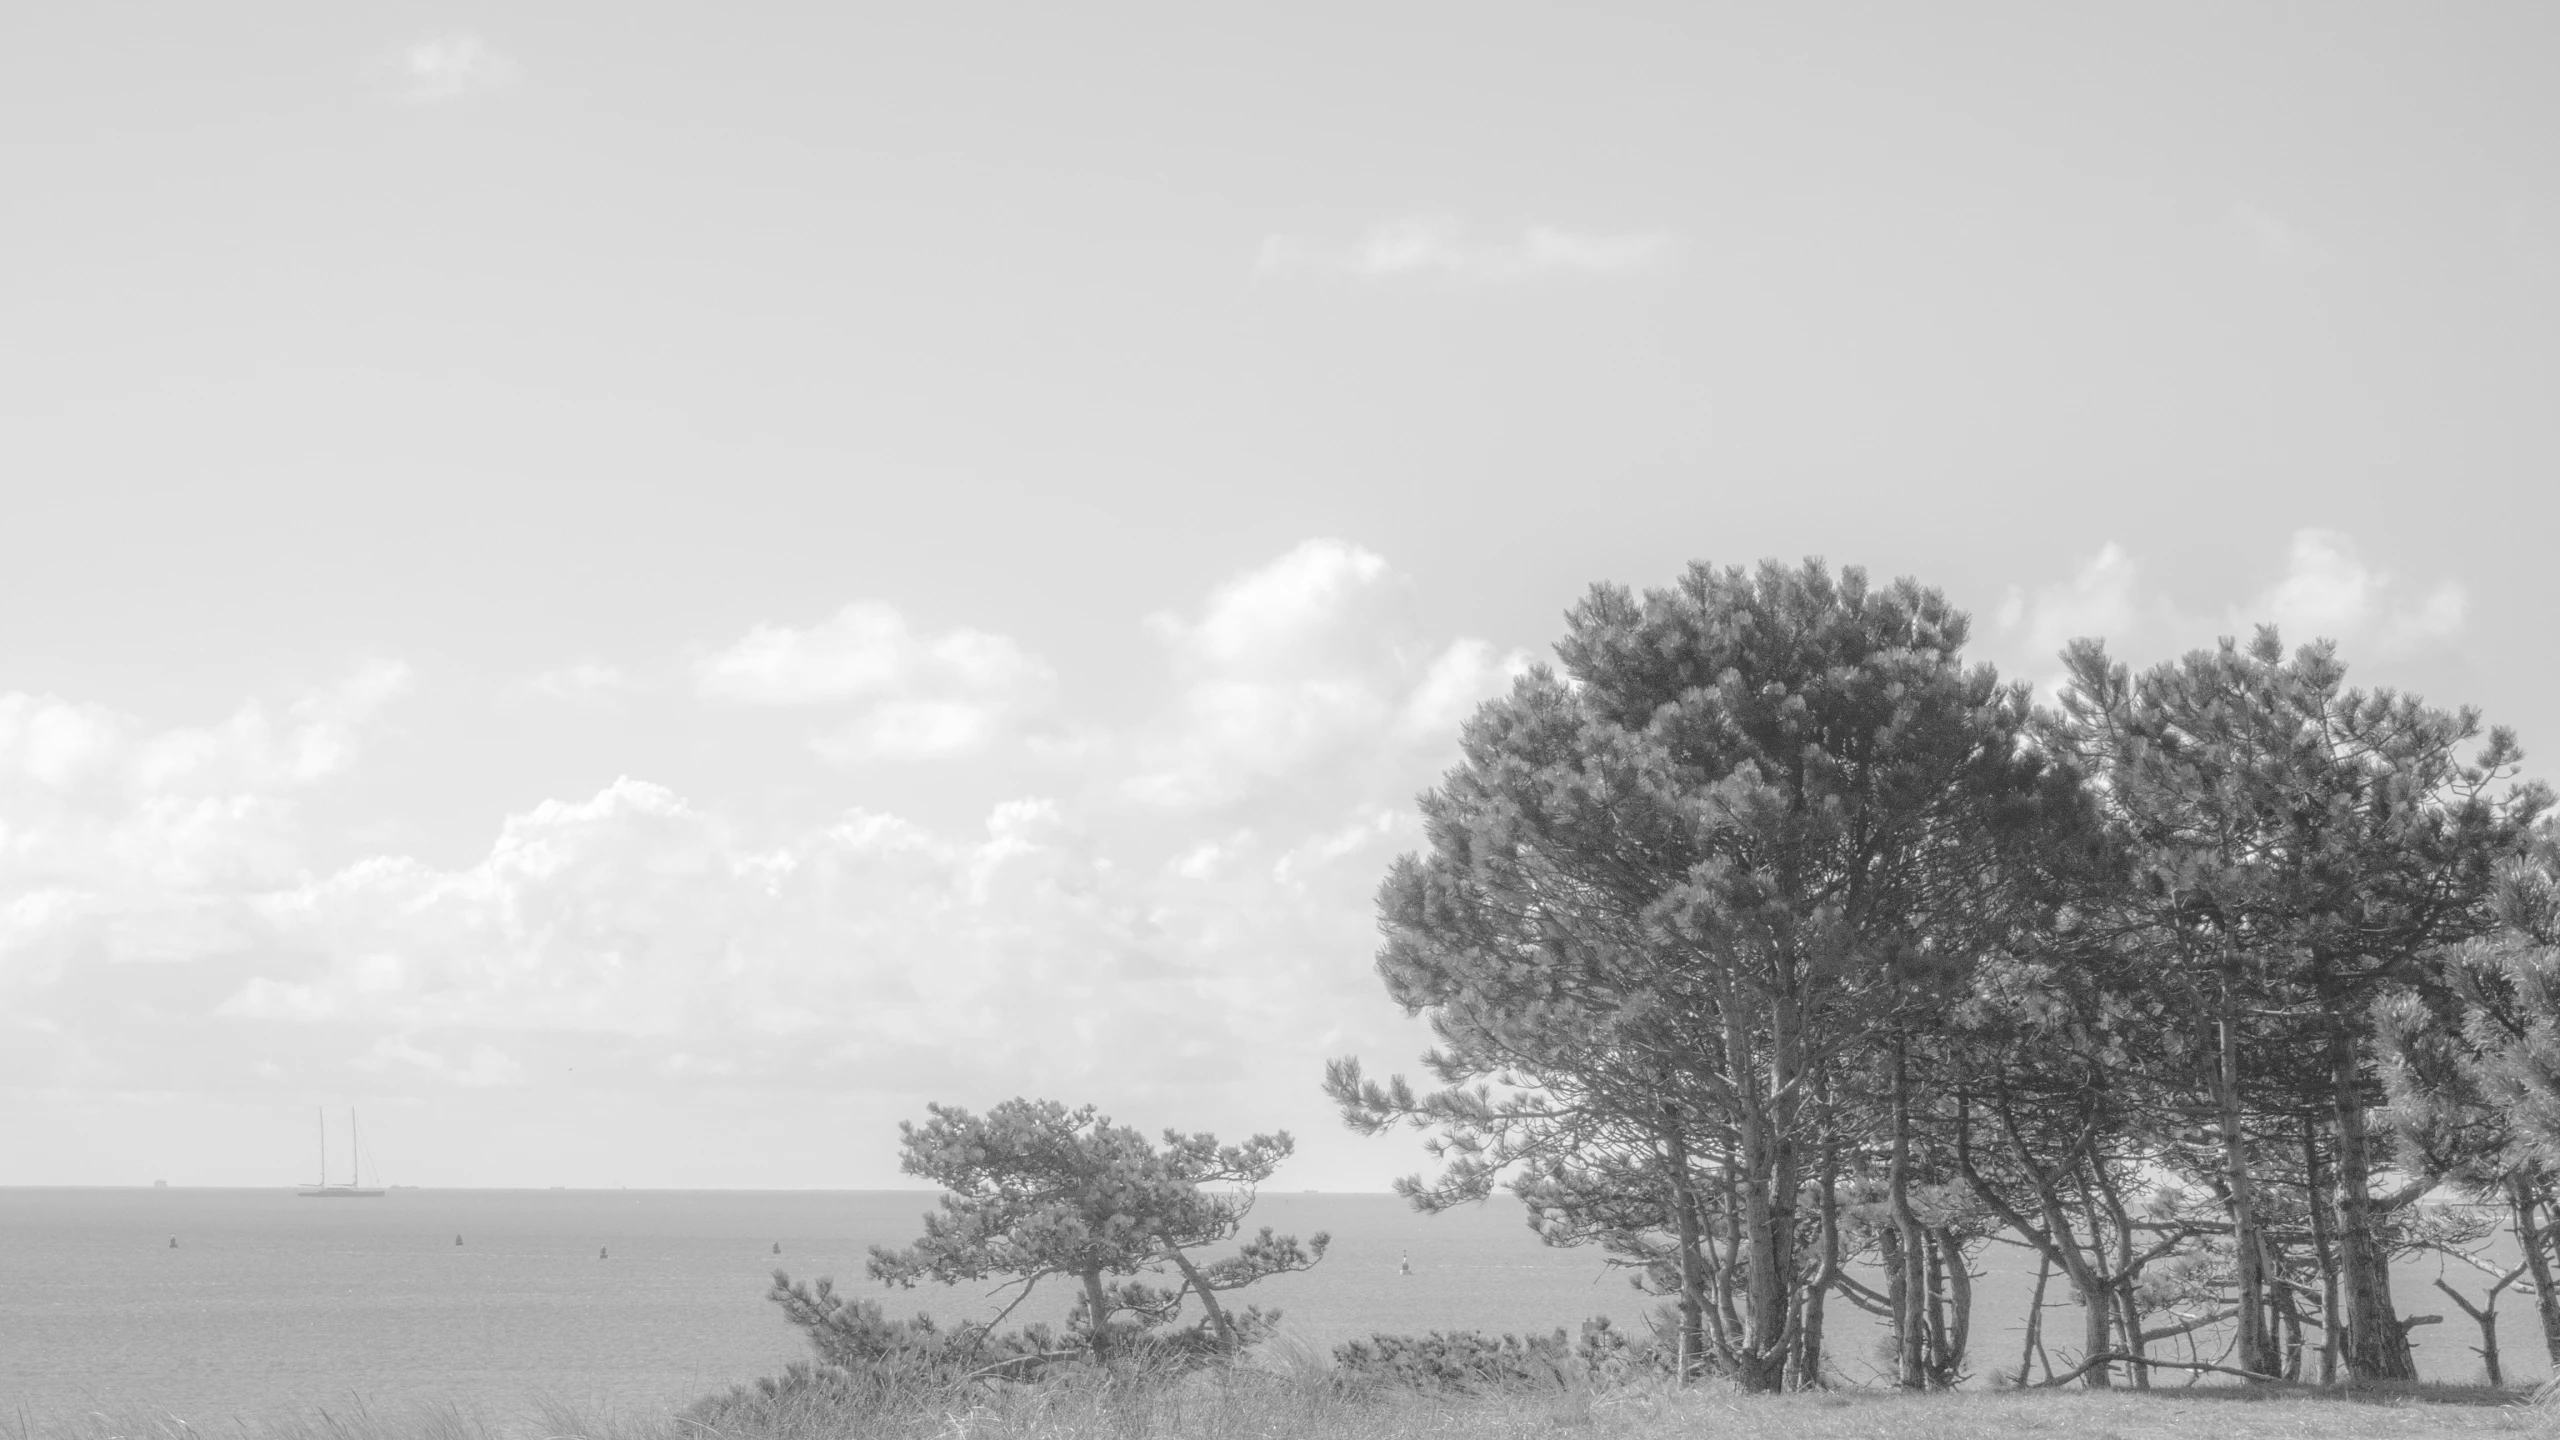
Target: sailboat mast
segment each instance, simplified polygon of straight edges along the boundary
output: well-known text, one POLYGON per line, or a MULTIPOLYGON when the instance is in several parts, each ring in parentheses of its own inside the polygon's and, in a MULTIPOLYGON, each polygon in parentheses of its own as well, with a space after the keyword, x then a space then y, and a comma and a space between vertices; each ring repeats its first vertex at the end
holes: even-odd
POLYGON ((362 1184, 361 1173, 361 1150, 357 1127, 357 1117, 354 1109, 351 1105, 350 1113, 351 1187, 360 1188, 362 1184))
POLYGON ((316 1114, 320 1152, 320 1161, 318 1187, 326 1188, 328 1172, 326 1144, 325 1106, 316 1108, 316 1114))

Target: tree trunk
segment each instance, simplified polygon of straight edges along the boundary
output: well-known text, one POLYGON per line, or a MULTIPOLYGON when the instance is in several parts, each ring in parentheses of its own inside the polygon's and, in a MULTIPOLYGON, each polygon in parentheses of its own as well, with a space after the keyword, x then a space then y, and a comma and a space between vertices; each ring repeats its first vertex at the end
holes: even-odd
POLYGON ((1799 1179, 1794 1120, 1800 1104, 1800 1010, 1793 996, 1793 965, 1782 958, 1770 1006, 1769 1070, 1764 1078, 1739 998, 1729 986, 1726 1019, 1728 1064, 1741 1085, 1739 1124, 1743 1166, 1740 1186, 1746 1247, 1744 1323, 1735 1372, 1742 1387, 1748 1393, 1775 1393, 1784 1387, 1797 1281, 1793 1213, 1799 1179))
POLYGON ((1734 1140, 1727 1137, 1720 1146, 1721 1232, 1708 1317, 1719 1352, 1731 1363, 1738 1363, 1745 1323, 1736 1301, 1736 1284, 1743 1271, 1744 1231, 1740 1150, 1734 1140))
POLYGON ((2504 1385, 2496 1318, 2496 1308, 2500 1294, 2517 1275, 2511 1274, 2489 1292, 2484 1304, 2476 1305, 2440 1276, 2434 1282, 2457 1306, 2473 1319, 2481 1332, 2482 1344, 2474 1350, 2483 1360, 2486 1383, 2493 1388, 2504 1385))
POLYGON ((2335 1384, 2340 1330, 2338 1280, 2328 1194, 2323 1176, 2315 1125, 2307 1117, 2303 1123, 2306 1209, 2309 1220, 2314 1260, 2321 1277, 2321 1318, 2320 1383, 2325 1386, 2335 1384))
POLYGON ((1909 1334, 1905 1322, 1914 1306, 1909 1266, 1906 1259, 1906 1242, 1899 1226, 1889 1224, 1877 1231, 1878 1263, 1882 1273, 1886 1303, 1885 1315, 1895 1361, 1895 1383, 1901 1386, 1906 1349, 1905 1342, 1909 1334))
POLYGON ((2111 1279, 2111 1298, 2116 1308, 2117 1320, 2123 1336, 2119 1348, 2129 1359, 2128 1374, 2134 1388, 2144 1390, 2151 1388, 2151 1367, 2140 1362, 2147 1358, 2147 1342, 2143 1334, 2140 1310, 2132 1276, 2120 1272, 2111 1279))
POLYGON ((2362 1382, 2415 1380, 2415 1366, 2407 1331, 2397 1316, 2390 1291, 2389 1258, 2376 1221, 2370 1193, 2370 1151, 2361 1074, 2353 1032, 2333 1000, 2328 1040, 2336 1150, 2334 1183, 2339 1268, 2343 1303, 2341 1353, 2350 1380, 2362 1382))
MULTIPOLYGON (((2109 1354, 2111 1349, 2113 1299, 2108 1285, 2101 1283, 2082 1289, 2084 1328, 2083 1359, 2109 1354)), ((2087 1388, 2100 1389, 2112 1388, 2112 1365, 2102 1362, 2089 1366, 2082 1381, 2087 1388)))
POLYGON ((2020 1365, 2015 1384, 2022 1389, 2028 1385, 2029 1367, 2037 1349, 2041 1333, 2041 1322, 2044 1299, 2052 1269, 2050 1256, 2040 1251, 2038 1273, 2028 1313, 2020 1365))
POLYGON ((1818 1192, 1817 1276, 1806 1288, 1797 1335, 1793 1382, 1800 1388, 1817 1388, 1823 1384, 1824 1342, 1827 1296, 1837 1279, 1840 1266, 1838 1182, 1839 1168, 1837 1139, 1825 1141, 1818 1192))
POLYGON ((1940 1226, 1934 1233, 1945 1276, 1944 1324, 1932 1328, 1939 1347, 1934 1379, 1938 1388, 1953 1388, 1960 1379, 1969 1343, 1972 1299, 1971 1277, 1960 1239, 1951 1226, 1940 1226))
POLYGON ((1679 1305, 1678 1382, 1684 1385, 1694 1376, 1705 1352, 1705 1294, 1702 1251, 1703 1240, 1685 1131, 1674 1106, 1664 1105, 1666 1166, 1678 1248, 1679 1305))
POLYGON ((1897 1030, 1892 1043, 1889 1114, 1892 1144, 1886 1185, 1889 1216, 1897 1243, 1886 1252, 1894 1267, 1888 1290, 1892 1303, 1897 1362, 1896 1383, 1904 1389, 1919 1390, 1929 1385, 1927 1314, 1930 1292, 1925 1273, 1927 1254, 1923 1230, 1910 1199, 1910 1116, 1907 1038, 1897 1030))
POLYGON ((2220 1000, 2218 1060, 2215 1077, 2228 1204, 2232 1219, 2237 1288, 2237 1348, 2239 1368, 2257 1375, 2276 1375, 2280 1361, 2266 1323, 2266 1287, 2263 1246, 2256 1217, 2254 1175, 2244 1132, 2240 1064, 2240 1016, 2236 956, 2225 964, 2220 1000))
POLYGON ((1091 1345, 1097 1362, 1108 1360, 1108 1352, 1106 1303, 1100 1269, 1094 1266, 1081 1273, 1089 1313, 1091 1345))
POLYGON ((2152 1368, 2139 1362, 2147 1357, 2147 1344, 2136 1290, 2135 1241, 2130 1217, 2112 1186, 2106 1183, 2103 1168, 2091 1161, 2091 1184, 2083 1194, 2088 1197, 2089 1222, 2093 1249, 2105 1243, 2107 1227, 2101 1224, 2099 1204, 2103 1198, 2105 1215, 2112 1225, 2115 1250, 2109 1265, 2110 1282, 2122 1336, 2120 1349, 2134 1361, 2127 1369, 2135 1389, 2146 1390, 2152 1387, 2152 1368))
MULTIPOLYGON (((2327 1386, 2336 1384, 2340 1354, 2341 1324, 2341 1302, 2337 1272, 2332 1252, 2324 1249, 2322 1257, 2323 1302, 2321 1362, 2321 1384, 2327 1386)), ((2325 1209, 2325 1197, 2321 1198, 2317 1208, 2325 1209)))
POLYGON ((2514 1219, 2514 1232, 2533 1287, 2536 1308, 2549 1358, 2556 1373, 2560 1373, 2560 1292, 2555 1289, 2548 1234, 2540 1216, 2542 1208, 2533 1181, 2523 1174, 2509 1176, 2506 1186, 2514 1219))
POLYGON ((2284 1324, 2282 1336, 2285 1360, 2284 1376, 2288 1381, 2299 1382, 2304 1354, 2304 1340, 2299 1296, 2288 1287, 2282 1290, 2284 1301, 2283 1314, 2284 1324))
POLYGON ((1198 1295, 1219 1337, 1222 1349, 1232 1355, 1241 1349, 1240 1340, 1227 1314, 1211 1288, 1181 1248, 1167 1241, 1167 1250, 1192 1292, 1198 1295))

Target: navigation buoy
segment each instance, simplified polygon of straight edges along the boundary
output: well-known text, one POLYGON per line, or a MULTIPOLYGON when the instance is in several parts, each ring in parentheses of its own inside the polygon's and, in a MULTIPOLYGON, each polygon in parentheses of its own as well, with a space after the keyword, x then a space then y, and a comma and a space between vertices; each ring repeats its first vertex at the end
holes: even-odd
POLYGON ((1399 1266, 1399 1274, 1408 1276, 1413 1273, 1408 1251, 1403 1253, 1400 1257, 1399 1266))
POLYGON ((772 1247, 772 1253, 778 1255, 782 1253, 782 1248, 778 1242, 775 1242, 772 1247))
POLYGON ((462 1235, 457 1233, 454 1239, 455 1246, 459 1247, 463 1245, 464 1241, 462 1235))
POLYGON ((600 1247, 598 1259, 603 1260, 609 1258, 608 1250, 604 1247, 600 1247))
POLYGON ((168 1248, 178 1248, 178 1242, 175 1237, 171 1237, 168 1243, 168 1248))

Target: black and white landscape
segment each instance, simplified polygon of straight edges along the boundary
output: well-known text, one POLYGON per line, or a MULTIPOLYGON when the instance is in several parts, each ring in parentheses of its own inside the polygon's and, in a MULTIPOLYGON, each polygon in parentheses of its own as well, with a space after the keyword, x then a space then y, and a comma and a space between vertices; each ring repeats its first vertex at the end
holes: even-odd
POLYGON ((1240 1358, 1334 1386, 1360 1336, 1614 1325, 1557 1393, 1676 1430, 1695 1389, 1968 1388, 2092 1375, 2167 1388, 2541 1381, 2560 1352, 2560 1018, 2548 797, 2560 675, 2548 662, 2560 388, 2560 16, 2536 5, 1476 5, 364 8, 264 1, 239 7, 31 6, 0 31, 0 1188, 0 1411, 288 1414, 348 1395, 509 1407, 537 1387, 671 1417, 693 1399, 877 1342, 1009 1395, 1131 1361, 1082 1320, 1099 1297, 1142 1348, 1188 1333, 1175 1391, 1240 1358), (1037 1277, 1025 1348, 784 1321, 822 1270, 846 1293, 967 1330, 1037 1277), (1410 1176, 1423 1209, 1496 1195, 1504 1239, 1428 1248, 1430 1217, 1371 1203, 1410 1176), (622 1192, 794 1192, 720 1204, 616 1232, 622 1192), (631 1344, 566 1344, 565 1315, 648 1306, 631 1344), (949 1251, 918 1223, 941 1188, 986 1232, 949 1251), (992 1152, 1060 1191, 1017 1211, 992 1152))

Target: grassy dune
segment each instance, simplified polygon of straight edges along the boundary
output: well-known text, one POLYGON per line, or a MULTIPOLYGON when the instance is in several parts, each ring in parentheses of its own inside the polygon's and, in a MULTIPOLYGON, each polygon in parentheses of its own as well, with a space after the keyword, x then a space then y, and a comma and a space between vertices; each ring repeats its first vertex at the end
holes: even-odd
POLYGON ((1714 1387, 1495 1397, 1347 1396, 1313 1376, 1244 1366, 1229 1374, 1162 1381, 1089 1382, 973 1399, 911 1397, 893 1402, 623 1415, 553 1403, 506 1421, 443 1406, 380 1414, 358 1405, 261 1422, 94 1413, 53 1418, 0 1414, 0 1440, 565 1440, 1175 1440, 1517 1440, 1563 1435, 1599 1440, 1669 1440, 1705 1436, 1743 1440, 2006 1440, 2145 1440, 2202 1436, 2233 1440, 2494 1435, 2560 1436, 2560 1406, 2532 1403, 2519 1393, 2444 1386, 2352 1394, 2291 1388, 2250 1391, 2234 1387, 2103 1393, 2075 1391, 1907 1396, 1862 1391, 1752 1398, 1714 1387))

